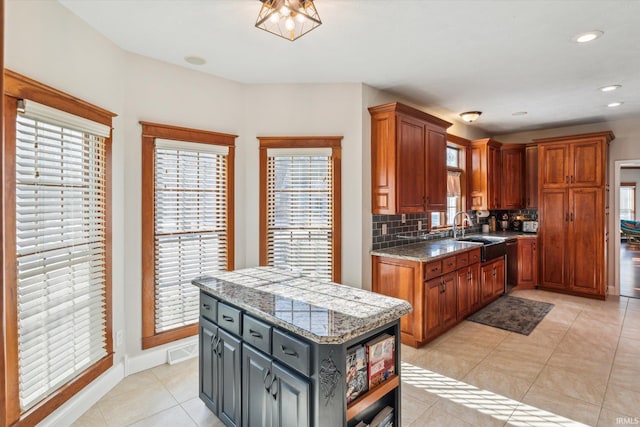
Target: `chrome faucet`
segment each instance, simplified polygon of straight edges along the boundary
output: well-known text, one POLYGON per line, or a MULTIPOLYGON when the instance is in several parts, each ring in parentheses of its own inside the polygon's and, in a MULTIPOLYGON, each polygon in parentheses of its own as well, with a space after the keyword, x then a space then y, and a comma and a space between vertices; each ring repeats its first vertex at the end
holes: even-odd
POLYGON ((456 219, 458 215, 462 214, 463 218, 461 223, 462 231, 462 237, 464 237, 465 229, 464 230, 464 225, 465 219, 467 222, 469 227, 473 226, 472 220, 471 219, 468 213, 464 211, 460 211, 456 213, 455 214, 453 218, 453 239, 457 238, 457 230, 456 219))

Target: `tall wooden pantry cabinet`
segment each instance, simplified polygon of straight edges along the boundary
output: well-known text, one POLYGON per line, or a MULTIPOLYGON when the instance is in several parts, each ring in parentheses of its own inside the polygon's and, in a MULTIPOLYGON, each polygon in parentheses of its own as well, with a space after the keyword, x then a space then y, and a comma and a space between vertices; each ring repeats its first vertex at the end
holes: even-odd
POLYGON ((603 132, 533 140, 538 144, 539 226, 540 287, 561 292, 604 299, 606 295, 607 262, 606 251, 608 208, 606 197, 608 188, 607 157, 608 145, 614 138, 613 132, 603 132))

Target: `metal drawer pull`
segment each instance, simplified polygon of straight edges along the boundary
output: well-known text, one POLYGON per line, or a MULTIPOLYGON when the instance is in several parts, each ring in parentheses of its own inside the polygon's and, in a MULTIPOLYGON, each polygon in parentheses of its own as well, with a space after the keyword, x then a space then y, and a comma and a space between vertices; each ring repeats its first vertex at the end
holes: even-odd
POLYGON ((223 315, 223 320, 229 322, 233 323, 234 321, 233 317, 227 315, 223 315))
POLYGON ((203 308, 207 310, 210 310, 211 308, 212 307, 208 304, 203 304, 203 308))
POLYGON ((253 330, 254 329, 249 329, 249 331, 250 335, 256 338, 258 338, 262 339, 263 337, 263 335, 262 334, 258 332, 253 330))
POLYGON ((291 350, 283 345, 281 345, 281 349, 284 354, 286 355, 295 357, 299 357, 298 353, 296 351, 292 350, 291 350))
POLYGON ((270 392, 273 398, 275 399, 277 398, 278 390, 278 379, 274 377, 270 387, 270 392))
POLYGON ((439 268, 437 267, 434 268, 433 269, 432 267, 431 272, 435 272, 439 270, 439 268))

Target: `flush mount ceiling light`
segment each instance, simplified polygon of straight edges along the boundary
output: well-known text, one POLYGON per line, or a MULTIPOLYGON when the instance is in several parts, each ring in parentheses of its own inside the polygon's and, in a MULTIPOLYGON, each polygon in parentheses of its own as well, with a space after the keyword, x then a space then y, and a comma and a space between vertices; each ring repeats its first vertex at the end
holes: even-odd
POLYGON ((583 33, 574 36, 573 40, 578 43, 587 43, 595 40, 599 38, 604 34, 602 31, 598 30, 595 30, 583 33))
POLYGON ((513 111, 512 116, 523 116, 528 114, 528 112, 526 111, 516 111, 518 112, 514 112, 513 111))
POLYGON ((295 40, 305 34, 322 24, 318 13, 314 4, 313 0, 259 0, 262 4, 255 26, 259 28, 291 41, 295 40))
POLYGON ((600 91, 605 92, 609 92, 614 91, 620 88, 622 86, 620 85, 610 85, 606 86, 599 88, 600 91))
POLYGON ((613 108, 621 106, 624 103, 622 102, 613 102, 608 104, 607 103, 607 107, 613 108))
POLYGON ((468 112, 464 112, 460 114, 460 116, 464 121, 469 123, 473 122, 479 118, 482 113, 483 112, 477 111, 470 111, 468 112))

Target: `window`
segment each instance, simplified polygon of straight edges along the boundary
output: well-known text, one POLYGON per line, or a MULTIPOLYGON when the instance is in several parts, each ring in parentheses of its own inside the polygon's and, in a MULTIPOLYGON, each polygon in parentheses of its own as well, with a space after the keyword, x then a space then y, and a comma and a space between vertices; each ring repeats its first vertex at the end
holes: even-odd
POLYGON ((321 138, 260 138, 260 264, 293 269, 325 280, 340 281, 341 234, 340 229, 340 197, 341 137, 321 138))
MULTIPOLYGON (((463 181, 464 172, 463 167, 464 162, 462 158, 464 153, 463 148, 448 146, 446 152, 447 178, 447 206, 445 212, 430 212, 431 226, 433 228, 451 227, 453 224, 453 219, 456 212, 463 210, 463 192, 464 188, 463 181)), ((447 137, 453 137, 451 134, 447 137)))
POLYGON ((620 190, 620 219, 630 220, 635 221, 635 203, 636 183, 621 183, 620 190))
POLYGON ((235 136, 148 123, 142 123, 143 145, 143 196, 142 205, 143 227, 143 348, 148 348, 196 334, 199 311, 199 289, 190 283, 195 278, 218 271, 233 269, 233 225, 231 216, 233 196, 233 157, 235 136))
POLYGON ((4 301, 6 333, 3 351, 7 361, 4 374, 8 392, 4 404, 7 424, 20 420, 28 424, 36 424, 101 373, 112 367, 111 312, 110 158, 112 114, 7 70, 5 124, 4 168, 7 176, 3 189, 5 196, 4 222, 6 295, 16 295, 4 301))

